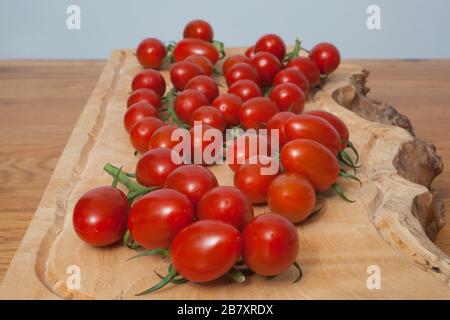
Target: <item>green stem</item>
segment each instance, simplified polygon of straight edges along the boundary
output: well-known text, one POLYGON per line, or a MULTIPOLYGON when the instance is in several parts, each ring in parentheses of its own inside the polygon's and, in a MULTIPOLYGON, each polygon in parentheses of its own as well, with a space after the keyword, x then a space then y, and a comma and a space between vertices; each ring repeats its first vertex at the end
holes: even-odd
POLYGON ((139 296, 148 294, 158 290, 162 288, 171 282, 178 274, 178 273, 171 263, 170 264, 167 275, 158 283, 152 287, 140 293, 136 294, 136 296, 139 296))
POLYGON ((129 230, 127 230, 123 238, 123 243, 128 247, 134 250, 138 249, 140 246, 139 244, 132 239, 131 234, 129 230))
POLYGON ((137 255, 130 257, 127 261, 142 257, 153 255, 160 255, 163 257, 169 257, 169 250, 164 248, 155 248, 157 249, 147 250, 146 250, 137 255))
POLYGON ((295 43, 294 47, 292 51, 286 54, 283 60, 285 62, 287 62, 292 59, 299 56, 299 55, 301 48, 301 39, 297 38, 295 41, 295 43))
POLYGON ((219 60, 224 58, 225 56, 224 43, 220 41, 216 40, 214 40, 213 39, 212 44, 216 49, 219 53, 219 60))
POLYGON ((239 270, 238 269, 233 267, 226 273, 226 276, 232 280, 238 283, 242 283, 245 282, 246 278, 244 274, 239 270))
POLYGON ((166 102, 167 108, 166 106, 167 111, 166 111, 170 119, 174 122, 177 127, 184 128, 188 128, 188 125, 182 122, 178 117, 178 116, 175 111, 174 107, 174 103, 177 92, 175 88, 173 88, 166 94, 165 99, 166 97, 166 102))
POLYGON ((348 202, 352 203, 356 202, 354 200, 350 200, 345 194, 336 182, 332 186, 333 190, 337 193, 340 198, 348 202))
POLYGON ((298 270, 299 274, 297 278, 292 282, 295 283, 297 282, 302 278, 303 274, 302 270, 300 266, 297 262, 298 261, 294 261, 293 266, 298 270))

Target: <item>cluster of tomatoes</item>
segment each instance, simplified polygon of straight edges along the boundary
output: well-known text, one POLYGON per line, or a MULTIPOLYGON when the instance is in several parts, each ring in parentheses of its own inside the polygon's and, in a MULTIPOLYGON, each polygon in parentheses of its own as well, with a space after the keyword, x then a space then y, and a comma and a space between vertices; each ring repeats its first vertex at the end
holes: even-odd
POLYGON ((171 259, 168 272, 158 284, 143 293, 155 291, 168 283, 207 282, 226 275, 238 281, 243 280, 243 270, 266 276, 275 276, 293 265, 297 267, 298 235, 293 223, 301 222, 310 216, 316 206, 316 193, 334 187, 338 190, 336 182, 340 175, 352 176, 341 168, 342 163, 355 167, 351 158, 343 149, 351 146, 348 128, 341 119, 325 111, 312 111, 302 114, 309 91, 319 85, 322 79, 337 69, 340 62, 339 51, 331 44, 323 43, 314 47, 306 58, 299 56, 300 42, 288 53, 282 38, 271 34, 262 37, 242 55, 231 55, 223 61, 222 72, 228 87, 228 93, 221 93, 214 79, 216 62, 224 57, 223 44, 213 39, 213 30, 207 22, 195 19, 185 26, 183 40, 166 46, 156 38, 144 39, 137 48, 136 57, 144 69, 133 78, 124 123, 134 149, 142 154, 132 175, 107 163, 104 169, 114 177, 113 185, 95 188, 82 196, 75 206, 73 218, 74 230, 83 241, 96 246, 107 246, 123 238, 126 244, 135 249, 141 247, 147 249, 139 255, 160 254, 171 259), (236 137, 225 146, 229 166, 234 172, 234 186, 220 186, 215 176, 203 164, 186 164, 186 157, 173 151, 179 140, 173 139, 174 130, 184 130, 191 138, 191 148, 203 150, 213 142, 195 134, 198 125, 203 131, 217 130, 223 133, 226 128, 255 129, 253 133, 245 133, 236 137), (172 88, 166 93, 166 81, 158 70, 169 62, 172 88), (270 149, 271 141, 270 131, 279 133, 276 142, 281 148, 278 154, 262 153, 270 149), (272 212, 254 217, 253 205, 267 204, 272 212), (269 174, 263 174, 264 169, 272 166, 274 162, 282 164, 269 174), (116 187, 119 182, 128 188, 127 196, 116 187), (269 129, 269 136, 259 135, 260 129, 269 129), (250 146, 256 136, 258 145, 256 149, 250 146))

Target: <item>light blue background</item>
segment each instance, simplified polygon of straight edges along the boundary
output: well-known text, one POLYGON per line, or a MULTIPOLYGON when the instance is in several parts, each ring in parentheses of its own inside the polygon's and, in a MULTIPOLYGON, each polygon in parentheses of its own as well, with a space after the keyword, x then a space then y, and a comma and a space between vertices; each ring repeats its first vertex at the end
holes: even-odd
POLYGON ((243 0, 130 0, 126 1, 98 0, 0 0, 0 59, 32 58, 37 59, 106 59, 114 48, 134 47, 143 37, 154 36, 166 41, 179 39, 186 22, 197 17, 211 21, 215 31, 215 38, 224 41, 227 46, 248 46, 264 33, 276 33, 282 36, 287 43, 292 43, 296 36, 304 38, 304 47, 310 47, 319 41, 330 41, 336 44, 345 58, 450 58, 450 1, 444 0, 296 0, 247 1, 243 0), (369 31, 366 26, 366 9, 371 3, 381 7, 382 31, 369 31), (67 30, 66 25, 66 9, 71 3, 81 7, 81 30, 67 30))

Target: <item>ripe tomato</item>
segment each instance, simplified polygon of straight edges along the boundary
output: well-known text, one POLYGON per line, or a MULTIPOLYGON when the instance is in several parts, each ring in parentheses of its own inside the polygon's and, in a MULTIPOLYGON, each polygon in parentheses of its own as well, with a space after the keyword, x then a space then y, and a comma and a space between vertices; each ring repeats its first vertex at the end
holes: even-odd
POLYGON ((192 62, 186 61, 182 61, 175 63, 171 66, 170 71, 170 79, 174 86, 178 91, 182 91, 190 80, 195 77, 203 74, 202 69, 197 65, 192 62))
POLYGON ((275 103, 269 99, 264 97, 255 97, 244 102, 241 107, 239 111, 239 119, 242 126, 247 129, 251 128, 256 129, 265 128, 268 122, 279 110, 275 103))
POLYGON ((279 144, 280 148, 281 147, 287 142, 287 140, 284 127, 287 121, 295 115, 293 112, 286 111, 282 111, 274 115, 267 123, 268 134, 271 135, 272 130, 278 130, 279 144))
POLYGON ((319 84, 320 82, 320 71, 316 64, 309 58, 307 57, 296 57, 288 61, 286 67, 288 68, 292 68, 296 69, 301 72, 305 75, 309 82, 310 86, 315 86, 319 84))
POLYGON ((154 90, 145 88, 141 88, 136 90, 131 93, 127 101, 127 108, 132 107, 130 106, 138 102, 146 102, 152 105, 155 109, 160 109, 162 105, 161 98, 154 90))
POLYGON ((178 232, 193 222, 194 216, 194 209, 188 198, 183 194, 175 190, 167 189, 157 189, 143 196, 136 201, 132 207, 128 219, 128 226, 133 240, 147 249, 164 248, 168 248, 178 232))
POLYGON ((336 130, 338 132, 341 139, 341 150, 345 148, 346 148, 347 144, 349 140, 349 131, 347 125, 338 117, 328 112, 320 110, 313 110, 308 112, 305 114, 316 116, 322 118, 330 123, 336 130))
POLYGON ((142 118, 147 117, 157 117, 157 113, 154 107, 150 104, 146 102, 138 102, 133 105, 128 109, 127 110, 124 116, 124 126, 127 132, 131 132, 130 131, 132 127, 136 122, 142 118))
POLYGON ((229 69, 225 76, 226 82, 229 87, 236 82, 240 80, 250 80, 254 82, 259 86, 261 85, 261 80, 260 76, 255 68, 251 65, 247 63, 236 63, 229 69))
POLYGON ((286 54, 286 47, 284 41, 278 36, 274 34, 267 34, 258 39, 258 40, 255 45, 255 53, 260 52, 269 52, 276 56, 281 62, 284 58, 286 54))
POLYGON ((219 130, 222 132, 225 130, 225 121, 220 111, 215 108, 211 106, 202 106, 194 111, 191 116, 190 121, 190 125, 193 126, 196 122, 200 122, 204 124, 210 125, 210 126, 219 130))
POLYGON ((275 86, 271 91, 269 95, 269 98, 276 103, 280 111, 290 111, 298 114, 303 112, 304 107, 305 103, 305 96, 302 90, 297 86, 291 83, 282 83, 275 86))
POLYGON ((336 181, 339 175, 340 170, 338 161, 331 151, 321 144, 315 141, 307 139, 295 139, 285 144, 281 150, 281 163, 286 172, 294 172, 304 176, 311 182, 316 191, 324 191, 331 187, 336 181))
POLYGON ((226 157, 227 163, 231 170, 236 172, 243 163, 248 163, 247 159, 251 157, 258 156, 271 156, 270 144, 267 139, 263 135, 259 135, 250 133, 244 133, 243 135, 239 136, 232 141, 228 146, 226 152, 226 157))
POLYGON ((305 220, 313 212, 316 202, 315 190, 309 181, 304 177, 295 173, 285 173, 276 177, 269 186, 268 195, 268 204, 271 211, 283 216, 293 223, 297 223, 305 220))
POLYGON ((340 53, 338 49, 334 45, 330 43, 320 43, 313 47, 309 53, 309 57, 318 67, 321 73, 322 74, 326 75, 330 74, 335 71, 338 67, 340 63, 340 53))
POLYGON ((286 270, 293 264, 297 257, 299 248, 299 241, 297 231, 292 223, 282 216, 270 213, 266 213, 258 216, 251 221, 245 228, 243 232, 244 243, 243 252, 243 257, 246 264, 251 270, 258 274, 266 276, 274 276, 286 270))
POLYGON ((185 278, 190 281, 199 283, 212 281, 222 276, 229 271, 240 257, 242 248, 242 237, 237 229, 230 225, 220 221, 208 220, 202 220, 194 223, 184 229, 177 235, 172 244, 170 251, 171 260, 176 270, 185 278))
POLYGON ((154 38, 147 38, 140 42, 137 48, 136 52, 136 56, 138 60, 142 67, 146 68, 159 69, 161 65, 161 63, 164 58, 166 54, 166 48, 163 42, 158 39, 154 38))
POLYGON ((244 55, 240 54, 235 54, 237 55, 228 56, 230 57, 226 58, 222 66, 222 73, 225 77, 228 72, 230 68, 234 65, 238 63, 250 63, 250 59, 244 55))
POLYGON ((189 55, 184 61, 192 62, 193 63, 200 67, 205 75, 210 76, 212 75, 213 71, 213 66, 208 58, 198 55, 189 55))
POLYGON ((320 143, 326 147, 336 156, 341 149, 341 140, 339 134, 336 130, 330 123, 323 119, 312 115, 304 114, 302 115, 297 115, 288 120, 285 126, 285 133, 288 140, 293 140, 298 138, 314 140, 320 143))
POLYGON ((231 94, 225 93, 219 95, 212 103, 213 107, 220 111, 226 123, 226 126, 234 126, 239 124, 239 110, 242 104, 242 100, 238 96, 231 94))
POLYGON ((166 148, 156 148, 144 153, 137 163, 135 172, 136 174, 136 180, 141 184, 147 187, 156 186, 160 187, 164 185, 167 175, 180 166, 181 162, 181 158, 174 152, 170 149, 166 148), (178 161, 175 164, 174 159, 178 161))
POLYGON ((173 171, 168 175, 165 183, 165 187, 171 189, 176 190, 186 195, 189 199, 194 207, 194 209, 203 195, 208 191, 218 186, 218 182, 215 176, 206 168, 200 165, 183 165, 173 171))
POLYGON ((217 136, 222 136, 222 132, 219 130, 209 125, 205 124, 197 124, 192 127, 189 131, 191 140, 191 160, 193 163, 207 165, 213 164, 216 160, 215 157, 220 155, 216 155, 215 150, 212 150, 211 156, 214 158, 210 160, 204 158, 206 148, 215 142, 215 137, 210 138, 206 136, 206 131, 216 131, 217 136), (208 163, 205 162, 208 160, 208 163))
POLYGON ((219 59, 219 54, 217 50, 210 42, 199 39, 192 38, 188 38, 182 40, 177 43, 173 51, 174 59, 177 62, 181 61, 185 59, 189 56, 193 54, 203 56, 209 59, 213 66, 219 59))
POLYGON ((152 69, 148 69, 140 72, 133 78, 132 83, 132 90, 133 92, 139 89, 143 88, 152 89, 161 97, 164 95, 166 87, 165 81, 162 75, 157 71, 152 69))
POLYGON ((207 98, 210 103, 218 96, 219 92, 218 86, 217 85, 211 77, 204 75, 200 75, 194 77, 190 79, 186 85, 185 89, 192 89, 197 90, 203 93, 207 98))
POLYGON ((177 95, 174 102, 174 109, 179 118, 184 122, 188 122, 194 110, 195 110, 202 106, 210 104, 207 98, 202 92, 192 89, 186 89, 177 95))
POLYGON ((161 127, 156 130, 153 134, 150 140, 149 146, 149 150, 157 148, 167 148, 171 149, 180 142, 177 140, 172 140, 172 134, 175 130, 180 128, 175 125, 168 124, 161 127))
POLYGON ((292 83, 298 86, 303 92, 305 96, 307 96, 309 92, 309 82, 305 75, 301 72, 296 69, 292 68, 285 68, 276 74, 275 79, 274 77, 273 84, 275 85, 283 83, 292 83))
POLYGON ((73 227, 78 236, 85 242, 91 245, 98 246, 106 246, 114 243, 122 239, 127 229, 127 218, 129 210, 129 206, 127 198, 123 192, 116 188, 109 186, 105 186, 92 189, 79 198, 74 208, 73 215, 73 227))
POLYGON ((261 83, 263 87, 267 87, 271 86, 275 76, 282 68, 282 66, 279 59, 275 56, 269 52, 257 52, 252 58, 250 64, 256 69, 259 74, 261 79, 261 83))
POLYGON ((154 117, 144 117, 137 121, 130 131, 130 139, 133 147, 138 151, 142 153, 148 150, 151 137, 156 130, 165 124, 159 119, 154 117))
POLYGON ((267 202, 267 197, 269 186, 277 175, 279 170, 272 174, 262 174, 261 168, 268 168, 272 165, 271 161, 276 161, 266 157, 262 156, 252 157, 248 159, 248 163, 242 164, 236 172, 234 178, 234 185, 241 190, 250 202, 254 204, 263 204, 267 202))
POLYGON ((219 186, 207 192, 200 200, 197 206, 197 211, 196 215, 199 220, 219 220, 232 225, 239 230, 242 230, 247 223, 253 218, 253 206, 239 189, 229 186, 219 186))
POLYGON ((238 96, 243 101, 256 97, 261 97, 262 93, 260 88, 254 81, 248 80, 239 80, 234 83, 229 87, 228 92, 229 93, 238 96))
POLYGON ((207 22, 203 20, 197 19, 199 20, 193 20, 188 23, 185 27, 183 33, 183 38, 195 38, 210 42, 213 40, 213 30, 210 24, 207 22))
POLYGON ((245 52, 245 56, 249 58, 250 59, 254 56, 255 52, 255 48, 254 46, 250 46, 245 52))

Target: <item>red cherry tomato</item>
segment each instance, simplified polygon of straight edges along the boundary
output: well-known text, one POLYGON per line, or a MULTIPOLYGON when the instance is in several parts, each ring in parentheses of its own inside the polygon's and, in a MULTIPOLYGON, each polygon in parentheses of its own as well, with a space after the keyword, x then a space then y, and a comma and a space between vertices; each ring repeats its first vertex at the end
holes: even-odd
POLYGON ((229 271, 240 257, 242 248, 242 237, 238 230, 232 226, 221 221, 207 220, 202 220, 194 223, 184 229, 177 235, 172 244, 170 254, 172 262, 176 270, 186 279, 190 281, 199 283, 212 281, 222 276, 229 271))
POLYGON ((249 58, 250 59, 254 56, 255 52, 255 48, 254 46, 250 46, 245 52, 245 56, 249 58))
POLYGON ((136 52, 136 56, 138 60, 142 67, 146 68, 159 69, 161 65, 161 63, 164 58, 166 54, 166 48, 163 42, 158 39, 154 38, 147 38, 140 42, 137 48, 136 52))
POLYGON ((136 180, 141 184, 147 187, 156 186, 160 187, 164 185, 166 178, 170 173, 181 165, 181 158, 174 152, 170 149, 166 148, 156 148, 144 153, 137 163, 135 172, 136 174, 136 180), (175 159, 178 162, 174 162, 175 159))
POLYGON ((132 90, 133 92, 139 89, 143 88, 152 89, 161 97, 164 95, 166 87, 165 81, 162 75, 157 71, 152 69, 148 69, 140 72, 133 78, 132 83, 132 90))
POLYGON ((189 55, 184 61, 192 62, 193 63, 200 67, 205 75, 210 76, 212 75, 213 71, 213 66, 208 58, 198 55, 189 55))
POLYGON ((165 183, 165 187, 171 189, 176 190, 186 195, 189 199, 194 207, 194 209, 203 195, 210 190, 218 186, 218 182, 215 176, 206 168, 200 165, 184 165, 172 171, 168 176, 165 183))
POLYGON ((116 188, 108 186, 103 186, 92 189, 79 198, 74 208, 73 215, 73 227, 78 236, 85 242, 91 245, 98 246, 106 246, 114 243, 122 239, 127 228, 127 218, 129 210, 129 206, 127 198, 123 192, 116 188))
POLYGON ((188 82, 193 78, 200 75, 204 75, 202 69, 197 65, 191 62, 185 61, 182 61, 175 63, 171 66, 170 73, 170 77, 171 81, 176 89, 180 91, 184 90, 188 82))
POLYGON ((188 122, 193 112, 200 107, 209 104, 207 97, 201 92, 197 90, 191 89, 186 89, 177 95, 174 102, 174 109, 179 118, 184 122, 188 122))
POLYGON ((305 75, 296 69, 292 68, 286 68, 277 73, 273 81, 273 84, 276 85, 283 83, 292 83, 298 86, 303 92, 305 96, 307 96, 309 92, 309 84, 308 80, 305 75))
POLYGON ((190 125, 193 126, 196 122, 200 122, 204 124, 210 125, 210 126, 219 130, 222 132, 225 130, 225 121, 221 113, 215 108, 211 106, 202 106, 194 111, 190 119, 190 125))
POLYGON ((151 137, 156 130, 165 124, 159 119, 154 117, 144 117, 137 121, 130 131, 130 139, 133 147, 138 151, 142 153, 148 150, 151 137))
POLYGON ((238 54, 230 56, 227 58, 226 58, 222 66, 222 73, 225 77, 231 67, 236 64, 241 63, 250 63, 250 59, 244 55, 238 54))
POLYGON ((174 59, 177 62, 181 61, 185 59, 189 56, 193 54, 203 56, 209 59, 213 66, 219 59, 219 54, 217 50, 210 42, 199 39, 192 38, 188 38, 182 40, 177 43, 173 51, 174 59))
POLYGON ((320 43, 313 47, 309 53, 309 57, 318 67, 321 73, 322 74, 326 75, 330 74, 335 71, 338 67, 340 63, 340 53, 338 49, 334 45, 330 43, 320 43))
POLYGON ((280 111, 290 111, 298 114, 303 112, 304 107, 305 103, 305 97, 303 91, 297 86, 291 83, 282 83, 275 86, 271 91, 269 95, 269 98, 276 103, 280 111))
POLYGON ((284 58, 286 54, 286 47, 284 41, 278 36, 274 34, 268 34, 263 36, 259 39, 258 40, 255 45, 255 53, 260 52, 269 52, 276 56, 281 62, 284 58))
MULTIPOLYGON (((206 163, 204 157, 205 149, 212 144, 216 142, 214 137, 210 139, 206 137, 206 131, 215 130, 217 135, 218 136, 222 136, 222 132, 219 130, 209 125, 205 124, 197 124, 192 127, 189 131, 191 140, 191 159, 194 163, 199 164, 208 165, 214 163, 206 163)), ((211 156, 216 157, 215 151, 213 149, 211 156)), ((212 161, 216 161, 213 158, 212 161)))
POLYGON ((307 57, 295 57, 288 62, 286 66, 288 68, 292 68, 296 69, 301 72, 305 75, 309 82, 310 86, 315 86, 319 84, 320 82, 320 71, 316 64, 309 58, 307 57))
POLYGON ((337 131, 338 132, 341 139, 341 150, 345 148, 347 146, 349 139, 349 131, 347 125, 338 117, 328 112, 320 110, 313 110, 308 112, 305 114, 316 116, 322 118, 330 123, 337 131))
POLYGON ((324 191, 331 187, 336 181, 339 175, 339 164, 333 153, 323 145, 315 141, 307 139, 295 139, 285 144, 281 150, 281 163, 286 172, 294 172, 304 176, 311 182, 316 191, 324 191))
POLYGON ((285 111, 283 111, 276 114, 269 120, 267 124, 268 134, 271 135, 272 130, 278 130, 278 134, 279 140, 278 138, 279 145, 280 147, 284 145, 287 141, 287 140, 284 127, 287 121, 295 115, 293 112, 285 111))
POLYGON ((226 123, 226 126, 234 126, 239 124, 239 110, 242 104, 241 98, 232 94, 225 93, 219 95, 212 103, 213 107, 220 111, 226 123))
POLYGON ((303 221, 308 218, 313 211, 316 203, 316 196, 314 188, 306 178, 296 173, 285 173, 276 177, 269 186, 268 195, 268 205, 271 211, 283 216, 293 223, 297 223, 303 221))
POLYGON ((236 63, 229 69, 225 76, 227 84, 230 87, 236 82, 240 80, 250 80, 254 82, 259 86, 261 85, 261 80, 260 76, 255 68, 251 65, 247 63, 236 63))
POLYGON ((245 228, 243 232, 244 243, 243 252, 243 257, 246 264, 251 270, 258 274, 266 276, 272 276, 277 275, 288 269, 294 262, 297 258, 299 247, 299 241, 297 231, 293 224, 282 216, 270 213, 266 213, 258 216, 251 221, 245 228))
POLYGON ((180 129, 177 126, 169 124, 170 125, 165 125, 157 129, 153 134, 150 140, 149 146, 149 150, 157 148, 167 148, 171 149, 180 142, 177 140, 172 140, 172 134, 176 129, 180 129))
POLYGON ((234 83, 229 87, 228 92, 229 93, 238 96, 243 101, 245 101, 255 97, 261 97, 262 93, 260 88, 254 81, 248 80, 239 80, 234 83))
POLYGON ((245 225, 253 218, 253 209, 252 205, 241 191, 235 187, 227 186, 219 186, 207 192, 200 200, 197 206, 197 218, 200 220, 220 220, 233 226, 239 230, 242 230, 245 225))
POLYGON ((204 75, 200 75, 194 77, 190 79, 186 85, 185 89, 192 89, 197 90, 201 92, 206 96, 210 103, 218 96, 219 92, 218 86, 217 85, 211 77, 204 75))
POLYGON ((259 135, 250 133, 244 133, 244 134, 234 139, 228 146, 226 152, 226 157, 227 163, 230 169, 236 172, 243 163, 248 163, 247 159, 256 156, 270 156, 271 154, 270 144, 267 139, 263 135, 259 135))
POLYGON ((256 129, 265 128, 268 122, 279 110, 275 103, 269 99, 264 97, 255 97, 244 102, 241 107, 239 111, 239 119, 242 126, 247 129, 251 128, 256 129))
POLYGON ((138 102, 146 102, 152 105, 155 109, 160 109, 162 105, 161 98, 154 90, 149 89, 145 88, 141 88, 136 90, 131 93, 127 101, 127 106, 128 108, 132 105, 138 102))
POLYGON ((212 41, 214 36, 212 27, 209 23, 203 20, 193 20, 188 23, 185 27, 183 33, 183 38, 195 38, 210 42, 212 41))
POLYGON ((305 114, 301 115, 297 115, 288 120, 285 125, 285 133, 288 140, 293 140, 298 138, 314 140, 320 143, 326 147, 336 156, 341 149, 341 140, 339 134, 330 123, 323 119, 312 115, 305 114))
POLYGON ((127 132, 130 132, 131 129, 136 122, 142 118, 147 117, 157 117, 157 113, 154 107, 150 104, 146 102, 138 102, 133 105, 128 109, 127 110, 124 116, 124 126, 127 132))
POLYGON ((183 194, 175 190, 167 189, 157 189, 143 196, 136 201, 132 207, 128 219, 128 226, 133 240, 147 249, 164 248, 168 248, 178 232, 193 222, 194 214, 194 209, 188 198, 183 194))
POLYGON ((282 68, 282 66, 279 59, 275 56, 269 52, 257 52, 252 58, 250 63, 256 69, 259 74, 261 79, 261 83, 263 87, 268 87, 272 85, 275 76, 282 68))

